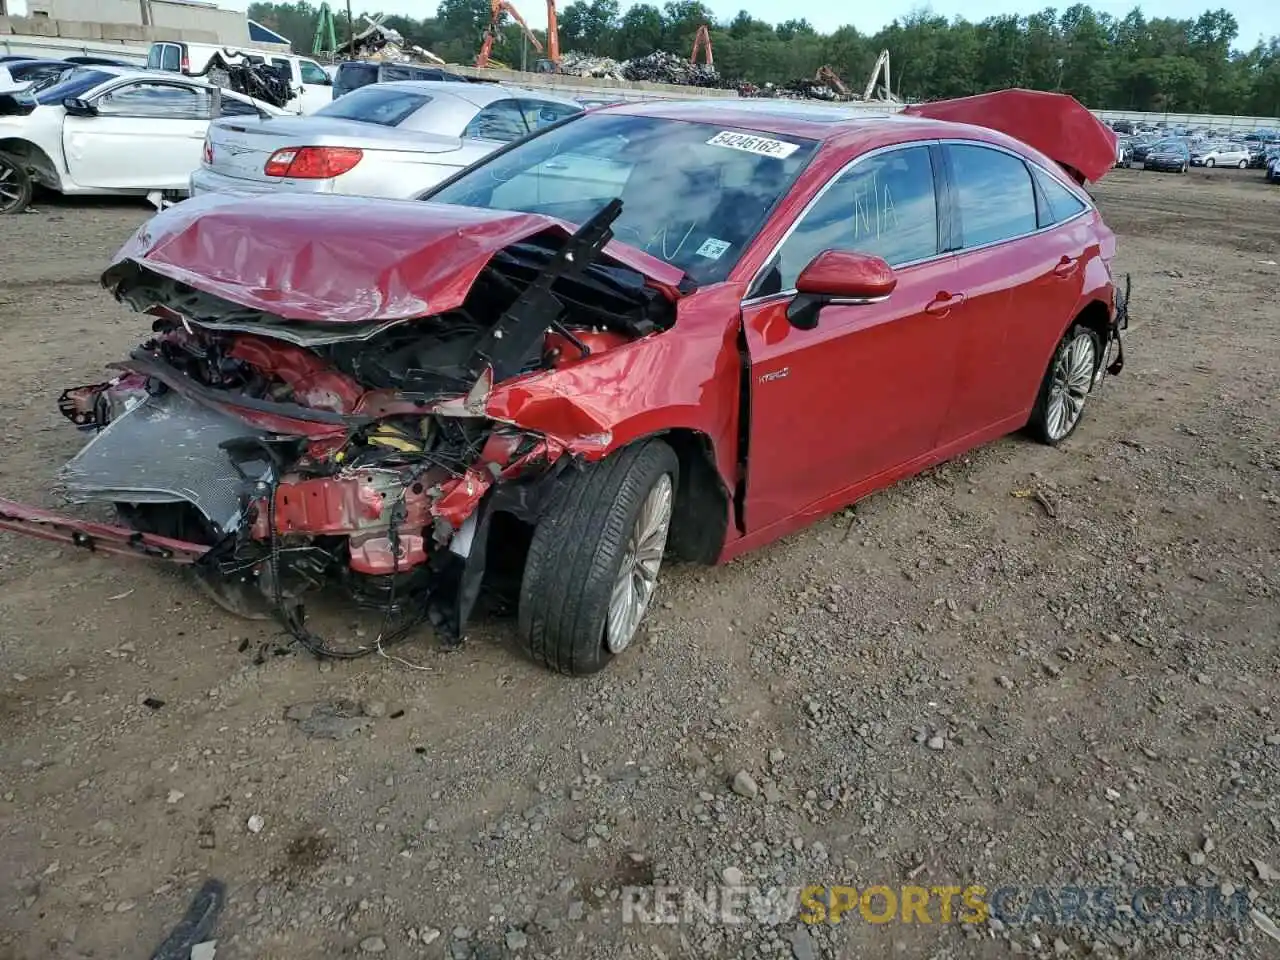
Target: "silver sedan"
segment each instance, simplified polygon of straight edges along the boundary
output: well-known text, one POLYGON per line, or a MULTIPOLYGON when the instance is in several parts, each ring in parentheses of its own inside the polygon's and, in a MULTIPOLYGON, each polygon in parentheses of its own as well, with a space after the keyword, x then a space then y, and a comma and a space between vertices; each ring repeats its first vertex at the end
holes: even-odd
POLYGON ((495 84, 452 82, 404 81, 369 85, 350 92, 309 116, 262 119, 235 118, 211 124, 205 141, 201 166, 190 176, 190 194, 222 193, 240 196, 284 191, 409 199, 503 145, 542 127, 583 111, 577 102, 538 91, 495 84))

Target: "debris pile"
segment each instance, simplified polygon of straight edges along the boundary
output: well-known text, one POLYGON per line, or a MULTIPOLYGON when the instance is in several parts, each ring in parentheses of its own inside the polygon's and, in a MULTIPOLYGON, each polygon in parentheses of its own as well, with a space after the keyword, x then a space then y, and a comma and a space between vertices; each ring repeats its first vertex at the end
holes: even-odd
POLYGON ((563 54, 560 65, 560 72, 565 75, 624 81, 624 64, 610 58, 570 51, 563 54))
POLYGON ((622 64, 622 75, 625 80, 713 88, 724 88, 728 85, 711 66, 692 63, 687 59, 678 55, 662 51, 656 51, 648 55, 630 60, 622 64))
POLYGON ((349 59, 394 62, 427 62, 442 65, 445 61, 427 49, 408 42, 400 32, 381 23, 381 16, 374 19, 365 16, 365 21, 369 26, 349 40, 339 45, 336 55, 338 59, 349 59))

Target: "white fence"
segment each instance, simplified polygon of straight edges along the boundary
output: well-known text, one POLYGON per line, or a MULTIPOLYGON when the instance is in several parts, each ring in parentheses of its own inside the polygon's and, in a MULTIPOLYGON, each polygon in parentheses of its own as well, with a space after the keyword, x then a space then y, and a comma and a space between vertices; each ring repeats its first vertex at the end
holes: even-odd
POLYGON ((1222 115, 1200 115, 1180 113, 1160 113, 1108 110, 1092 111, 1104 121, 1125 120, 1150 126, 1161 123, 1169 127, 1203 128, 1223 132, 1247 133, 1254 130, 1280 131, 1280 117, 1249 117, 1222 115))

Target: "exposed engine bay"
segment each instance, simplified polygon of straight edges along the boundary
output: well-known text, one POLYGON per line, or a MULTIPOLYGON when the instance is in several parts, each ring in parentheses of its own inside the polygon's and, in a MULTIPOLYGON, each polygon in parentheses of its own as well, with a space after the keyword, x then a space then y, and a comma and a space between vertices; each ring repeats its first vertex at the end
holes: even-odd
POLYGON ((143 552, 191 561, 201 582, 223 606, 247 616, 277 615, 296 639, 318 655, 359 656, 375 648, 338 649, 309 631, 301 598, 310 591, 338 586, 359 604, 385 613, 378 644, 389 644, 428 618, 448 645, 459 642, 485 576, 494 521, 531 525, 575 457, 566 440, 486 415, 486 398, 493 385, 529 374, 560 370, 670 328, 676 315, 671 296, 639 273, 601 256, 621 204, 615 200, 572 235, 541 233, 496 251, 456 309, 411 319, 334 324, 293 321, 204 292, 127 259, 105 277, 118 299, 154 317, 151 336, 115 367, 113 380, 64 391, 59 408, 73 424, 97 434, 60 474, 71 500, 112 504, 143 552), (180 558, 182 543, 208 545, 202 556, 180 558))

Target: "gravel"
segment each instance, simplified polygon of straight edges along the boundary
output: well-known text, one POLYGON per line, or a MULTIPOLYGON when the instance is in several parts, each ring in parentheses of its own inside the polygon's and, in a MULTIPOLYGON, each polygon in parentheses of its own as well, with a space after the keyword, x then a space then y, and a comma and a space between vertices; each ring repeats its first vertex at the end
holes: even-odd
MULTIPOLYGON (((1171 177, 1117 172, 1095 190, 1120 243, 1117 267, 1134 272, 1135 323, 1125 375, 1105 384, 1077 434, 1056 450, 1011 438, 945 464, 725 567, 667 569, 644 641, 600 676, 571 682, 536 669, 511 652, 509 620, 481 618, 461 651, 442 654, 426 636, 395 651, 422 671, 382 658, 322 665, 284 646, 271 624, 230 619, 173 573, 0 535, 1 770, 0 956, 146 956, 179 919, 205 876, 219 876, 231 891, 215 930, 218 960, 273 956, 656 958, 995 957, 1264 957, 1273 944, 1257 925, 1142 923, 1124 914, 1104 923, 866 924, 855 912, 838 925, 802 926, 791 911, 749 907, 749 922, 623 926, 623 889, 888 884, 1139 888, 1180 884, 1250 896, 1259 913, 1275 919, 1280 812, 1276 624, 1280 619, 1280 365, 1275 363, 1276 300, 1280 193, 1228 172, 1171 177)), ((140 205, 54 203, 6 225, 5 354, 0 357, 0 492, 53 505, 51 473, 78 445, 49 404, 62 384, 89 381, 145 334, 146 320, 120 310, 92 281, 95 272, 144 217, 140 205)), ((377 630, 344 609, 326 626, 377 630)))

